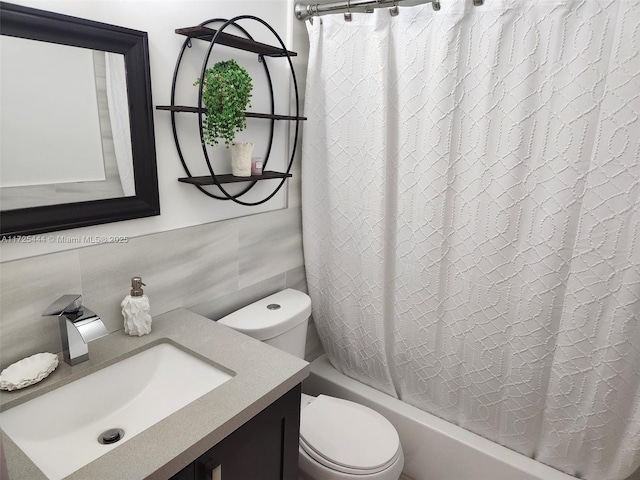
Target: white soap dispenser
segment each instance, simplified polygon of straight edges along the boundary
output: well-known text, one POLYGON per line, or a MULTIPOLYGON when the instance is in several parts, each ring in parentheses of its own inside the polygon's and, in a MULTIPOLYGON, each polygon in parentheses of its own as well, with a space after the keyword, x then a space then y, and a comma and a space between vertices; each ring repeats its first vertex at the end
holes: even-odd
POLYGON ((152 318, 149 313, 150 309, 150 305, 148 297, 143 292, 142 286, 146 286, 142 281, 140 277, 133 277, 131 280, 131 293, 125 297, 121 303, 123 318, 124 316, 124 329, 125 333, 131 336, 141 336, 151 333, 151 328, 152 318))

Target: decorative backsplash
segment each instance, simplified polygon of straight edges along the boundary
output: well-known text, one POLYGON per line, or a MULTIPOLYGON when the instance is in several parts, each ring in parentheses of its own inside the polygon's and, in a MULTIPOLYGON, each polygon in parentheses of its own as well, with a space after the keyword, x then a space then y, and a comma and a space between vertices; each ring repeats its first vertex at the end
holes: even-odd
MULTIPOLYGON (((57 322, 40 315, 53 300, 66 293, 82 293, 84 304, 99 314, 110 333, 124 328, 119 302, 129 293, 131 276, 142 276, 146 282, 145 292, 149 297, 153 316, 184 306, 209 318, 218 319, 234 310, 272 293, 289 287, 307 292, 302 253, 300 215, 299 209, 291 208, 268 213, 130 239, 127 243, 105 244, 14 261, 0 264, 0 366, 4 367, 26 356, 43 351, 58 352, 61 346, 57 322)), ((313 339, 311 350, 319 348, 313 339)))

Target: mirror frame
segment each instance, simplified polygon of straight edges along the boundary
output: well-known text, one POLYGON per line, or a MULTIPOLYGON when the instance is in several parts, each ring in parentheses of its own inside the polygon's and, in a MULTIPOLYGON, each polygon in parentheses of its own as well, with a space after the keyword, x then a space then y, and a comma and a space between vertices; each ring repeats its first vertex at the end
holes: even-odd
POLYGON ((42 233, 158 215, 160 214, 153 118, 148 41, 146 32, 139 31, 89 20, 7 3, 0 1, 0 34, 16 37, 115 53, 124 54, 126 72, 136 196, 0 211, 0 232, 1 238, 42 233))

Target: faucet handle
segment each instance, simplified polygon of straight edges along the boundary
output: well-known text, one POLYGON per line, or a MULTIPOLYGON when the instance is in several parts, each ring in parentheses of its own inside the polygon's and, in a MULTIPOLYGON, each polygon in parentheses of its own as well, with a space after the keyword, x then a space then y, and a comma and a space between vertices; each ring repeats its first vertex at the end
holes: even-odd
POLYGON ((77 313, 82 307, 82 295, 76 294, 69 294, 62 296, 48 307, 42 316, 58 316, 64 313, 77 313))

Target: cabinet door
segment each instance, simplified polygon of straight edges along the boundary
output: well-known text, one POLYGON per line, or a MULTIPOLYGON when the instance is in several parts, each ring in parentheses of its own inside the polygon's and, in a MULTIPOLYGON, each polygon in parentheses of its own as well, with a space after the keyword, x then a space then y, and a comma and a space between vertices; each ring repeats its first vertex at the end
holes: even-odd
POLYGON ((298 447, 301 385, 298 385, 223 440, 195 461, 195 480, 298 480, 298 447))
POLYGON ((186 467, 178 473, 172 477, 171 478, 170 480, 194 480, 195 476, 195 465, 196 464, 192 463, 186 467))

